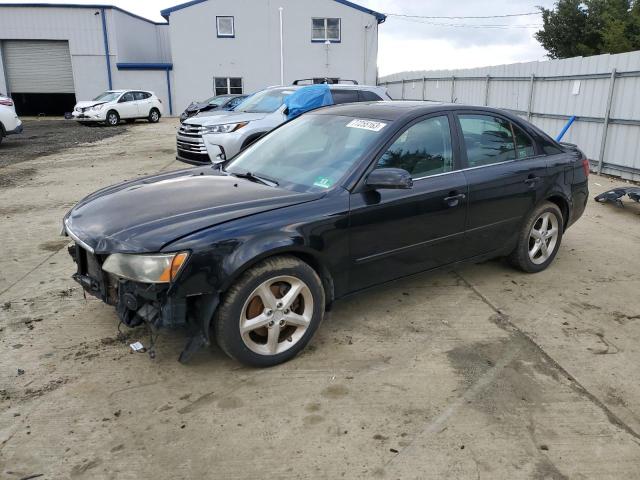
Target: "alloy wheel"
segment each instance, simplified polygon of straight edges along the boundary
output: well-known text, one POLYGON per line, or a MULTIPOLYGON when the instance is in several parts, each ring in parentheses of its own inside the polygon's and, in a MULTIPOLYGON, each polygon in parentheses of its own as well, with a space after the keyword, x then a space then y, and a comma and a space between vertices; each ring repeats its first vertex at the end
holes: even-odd
POLYGON ((112 113, 108 115, 108 123, 113 126, 118 124, 118 118, 116 114, 112 113))
POLYGON ((528 251, 530 260, 535 264, 540 265, 547 261, 554 252, 558 243, 559 231, 559 225, 558 218, 551 212, 548 211, 541 214, 534 223, 530 232, 529 239, 529 247, 528 251))
POLYGON ((278 276, 265 281, 258 286, 249 296, 243 307, 239 322, 239 326, 242 339, 246 346, 254 352, 263 355, 277 355, 294 346, 304 335, 310 326, 314 307, 312 294, 308 286, 298 278, 290 276, 278 276))
POLYGON ((152 122, 157 122, 159 119, 159 113, 155 110, 154 109, 151 113, 151 118, 152 122))

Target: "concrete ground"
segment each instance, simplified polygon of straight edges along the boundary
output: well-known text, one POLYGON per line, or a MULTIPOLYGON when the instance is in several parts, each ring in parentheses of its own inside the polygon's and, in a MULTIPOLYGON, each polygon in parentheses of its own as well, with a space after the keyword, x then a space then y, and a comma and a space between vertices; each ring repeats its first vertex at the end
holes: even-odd
MULTIPOLYGON (((302 355, 287 364, 264 370, 246 368, 226 358, 217 348, 201 352, 186 366, 175 361, 186 339, 182 333, 160 336, 157 358, 129 353, 128 342, 147 339, 144 329, 129 332, 126 343, 118 339, 115 310, 83 294, 70 277, 75 269, 58 234, 62 216, 79 199, 97 188, 140 175, 183 167, 173 160, 176 122, 165 118, 159 125, 135 124, 117 136, 0 169, 0 209, 3 253, 0 262, 0 478, 14 480, 27 478, 58 479, 314 478, 465 479, 625 479, 640 478, 640 204, 622 208, 590 202, 583 218, 567 232, 555 263, 544 273, 529 275, 513 270, 500 260, 456 270, 422 275, 339 302, 302 355)), ((591 176, 593 195, 621 182, 591 176)))

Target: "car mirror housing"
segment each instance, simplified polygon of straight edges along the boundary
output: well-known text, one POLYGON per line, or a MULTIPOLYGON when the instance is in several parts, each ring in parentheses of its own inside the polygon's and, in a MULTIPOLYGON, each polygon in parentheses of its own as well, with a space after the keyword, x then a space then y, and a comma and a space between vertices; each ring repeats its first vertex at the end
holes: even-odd
POLYGON ((375 189, 411 189, 413 186, 413 181, 409 172, 403 169, 397 168, 377 168, 369 174, 366 180, 366 186, 375 189))

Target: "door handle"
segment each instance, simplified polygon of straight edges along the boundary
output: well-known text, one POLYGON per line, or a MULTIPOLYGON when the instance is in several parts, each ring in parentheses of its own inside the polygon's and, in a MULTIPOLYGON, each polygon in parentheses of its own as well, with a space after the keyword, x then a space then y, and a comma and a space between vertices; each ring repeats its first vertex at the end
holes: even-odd
POLYGON ((444 197, 444 202, 450 207, 454 207, 458 205, 460 201, 466 198, 466 195, 462 193, 458 193, 460 194, 449 195, 451 196, 444 197))
POLYGON ((534 176, 529 176, 528 178, 524 180, 524 183, 531 187, 532 186, 534 186, 540 179, 540 177, 534 176))

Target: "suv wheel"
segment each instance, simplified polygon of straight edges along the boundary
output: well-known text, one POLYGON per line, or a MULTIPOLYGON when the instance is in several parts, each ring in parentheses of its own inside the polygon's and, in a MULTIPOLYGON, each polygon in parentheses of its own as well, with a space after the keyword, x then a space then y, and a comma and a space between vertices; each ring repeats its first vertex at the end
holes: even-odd
POLYGON ((239 279, 226 293, 214 319, 214 329, 218 345, 229 356, 245 364, 262 367, 272 366, 289 360, 305 347, 319 325, 324 314, 325 296, 320 278, 310 266, 296 257, 288 256, 281 256, 268 259, 249 269, 239 279))
POLYGON ((116 126, 119 124, 120 120, 119 114, 114 110, 112 110, 107 113, 106 117, 106 121, 107 125, 112 126, 116 126))
POLYGON ((156 108, 152 108, 149 113, 148 120, 151 123, 157 123, 160 119, 160 113, 158 109, 156 108))
POLYGON ((533 273, 541 271, 547 268, 555 258, 562 240, 564 222, 562 214, 558 206, 550 202, 544 202, 531 213, 524 224, 519 236, 517 248, 508 256, 511 264, 526 272, 533 273))

